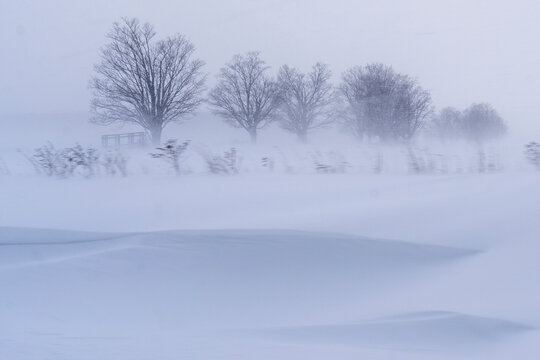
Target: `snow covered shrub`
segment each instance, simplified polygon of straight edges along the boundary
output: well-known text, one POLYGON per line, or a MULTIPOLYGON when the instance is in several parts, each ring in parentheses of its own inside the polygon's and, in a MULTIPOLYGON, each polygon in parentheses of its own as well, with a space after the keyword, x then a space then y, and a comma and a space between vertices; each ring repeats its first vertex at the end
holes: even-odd
POLYGON ((263 157, 261 160, 261 164, 263 168, 267 169, 269 172, 273 172, 274 168, 274 160, 271 158, 267 157, 263 157))
POLYGON ((324 174, 333 173, 345 173, 347 168, 350 167, 349 163, 344 159, 342 155, 332 152, 325 156, 317 152, 313 157, 314 166, 317 173, 326 173, 324 174))
POLYGON ((238 174, 239 170, 240 161, 237 155, 237 152, 235 148, 231 148, 230 150, 224 152, 223 156, 215 155, 204 155, 204 158, 207 164, 209 171, 214 174, 238 174))
POLYGON ((103 155, 101 163, 105 171, 105 175, 113 176, 119 174, 124 177, 128 176, 127 175, 127 158, 119 151, 111 151, 103 155))
POLYGON ((434 173, 438 171, 435 159, 434 158, 438 156, 441 157, 440 154, 435 155, 430 152, 427 148, 425 149, 415 150, 409 147, 407 152, 409 171, 415 174, 419 174, 434 173))
POLYGON ((95 175, 99 162, 99 156, 97 150, 91 147, 85 148, 78 144, 73 147, 64 149, 62 152, 62 157, 64 161, 68 176, 72 176, 78 170, 82 171, 82 175, 86 177, 91 177, 95 175))
POLYGON ((525 151, 524 151, 526 159, 534 166, 539 170, 540 170, 540 143, 534 142, 530 142, 525 145, 525 151))
POLYGON ((57 149, 50 143, 36 149, 32 157, 27 157, 39 174, 43 174, 50 177, 54 176, 62 178, 70 177, 79 174, 85 177, 91 177, 95 175, 99 162, 99 156, 96 149, 91 147, 85 148, 78 144, 71 148, 57 149))
POLYGON ((184 141, 183 143, 179 144, 177 139, 172 139, 167 141, 163 147, 155 148, 159 152, 149 154, 154 158, 159 158, 165 160, 175 171, 176 175, 180 175, 181 171, 180 162, 183 155, 187 149, 189 145, 189 140, 184 141))
POLYGON ((237 152, 235 148, 231 148, 229 151, 225 151, 223 157, 227 166, 228 170, 229 168, 230 173, 238 173, 239 171, 239 159, 237 155, 237 152))
POLYGON ((343 172, 345 171, 339 171, 342 169, 340 169, 328 164, 324 164, 316 161, 314 163, 316 172, 321 173, 326 173, 324 174, 330 173, 334 173, 343 172))
POLYGON ((32 157, 27 157, 34 167, 37 172, 44 175, 49 176, 59 176, 64 173, 63 168, 64 168, 63 163, 60 152, 50 143, 49 143, 39 148, 35 149, 34 153, 32 157))

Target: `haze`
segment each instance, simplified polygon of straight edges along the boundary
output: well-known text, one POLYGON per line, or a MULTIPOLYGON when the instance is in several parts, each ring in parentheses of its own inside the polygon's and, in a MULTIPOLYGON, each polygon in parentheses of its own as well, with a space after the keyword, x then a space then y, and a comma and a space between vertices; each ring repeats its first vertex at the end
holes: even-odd
POLYGON ((479 360, 537 359, 540 352, 540 185, 540 1, 428 0, 184 0, 0 0, 0 360, 211 360, 479 360), (181 33, 165 42, 152 42, 152 29, 139 23, 153 24, 159 39, 181 33), (115 33, 113 45, 105 35, 115 33))
POLYGON ((430 90, 436 107, 453 106, 463 108, 474 102, 488 102, 494 105, 509 124, 514 134, 526 134, 539 129, 540 110, 537 104, 540 91, 540 48, 537 43, 540 33, 540 4, 536 1, 358 1, 310 1, 306 0, 286 1, 268 0, 258 1, 236 0, 223 2, 218 0, 180 1, 68 1, 13 1, 1 0, 0 5, 0 37, 3 51, 0 60, 0 114, 55 113, 87 113, 89 108, 90 95, 87 85, 102 46, 106 43, 105 35, 110 29, 113 22, 124 16, 136 17, 155 25, 159 37, 178 32, 187 35, 197 47, 197 55, 207 63, 205 71, 209 73, 209 86, 213 84, 217 70, 235 54, 257 49, 274 70, 285 63, 306 69, 317 60, 330 64, 336 81, 346 68, 374 61, 390 64, 398 71, 418 78, 423 87, 430 90))

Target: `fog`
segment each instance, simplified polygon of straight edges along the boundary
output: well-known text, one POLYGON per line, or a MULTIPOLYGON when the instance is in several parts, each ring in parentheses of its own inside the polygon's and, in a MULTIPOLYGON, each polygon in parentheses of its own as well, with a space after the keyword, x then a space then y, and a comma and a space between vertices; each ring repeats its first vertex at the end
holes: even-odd
POLYGON ((400 72, 416 77, 424 87, 431 91, 436 107, 452 106, 463 108, 474 102, 487 102, 493 104, 510 124, 513 132, 520 134, 538 131, 540 114, 536 97, 540 90, 540 50, 536 44, 539 36, 540 6, 536 1, 399 1, 280 1, 274 0, 250 1, 246 0, 152 1, 14 1, 2 0, 0 4, 0 39, 3 51, 0 60, 0 114, 51 113, 87 113, 91 97, 87 85, 111 24, 123 16, 136 17, 154 24, 160 37, 179 32, 190 38, 197 48, 197 55, 205 61, 210 85, 220 67, 235 54, 253 50, 261 50, 262 57, 275 69, 285 63, 306 69, 318 60, 329 64, 337 79, 346 68, 376 61, 391 65, 400 72))
POLYGON ((502 1, 202 0, 196 1, 70 0, 0 1, 0 309, 0 360, 134 360, 219 359, 230 360, 363 359, 390 360, 536 359, 540 351, 539 273, 540 133, 540 4, 536 1, 502 1), (158 40, 179 32, 197 47, 192 57, 205 61, 201 74, 199 61, 190 62, 190 43, 180 36, 154 47, 138 41, 151 32, 132 18, 154 25, 158 40), (128 46, 134 44, 145 50, 148 57, 128 46), (114 49, 106 34, 115 32, 114 49), (271 66, 265 76, 261 59, 271 66))

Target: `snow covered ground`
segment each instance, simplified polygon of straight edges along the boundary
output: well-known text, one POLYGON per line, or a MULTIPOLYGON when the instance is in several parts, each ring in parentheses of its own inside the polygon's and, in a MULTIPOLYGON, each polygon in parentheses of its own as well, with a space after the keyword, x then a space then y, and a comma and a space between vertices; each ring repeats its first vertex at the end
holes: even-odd
POLYGON ((0 177, 2 206, 0 217, 0 358, 5 359, 478 359, 535 359, 540 350, 540 290, 539 199, 538 175, 533 173, 505 173, 477 175, 397 176, 354 174, 246 174, 235 176, 189 175, 181 177, 147 175, 122 178, 70 179, 61 180, 19 175, 0 177))
POLYGON ((0 357, 5 360, 540 360, 540 147, 540 109, 538 98, 540 91, 540 0, 503 1, 235 0, 78 0, 0 0, 0 357), (127 147, 128 133, 146 131, 132 122, 99 126, 91 122, 91 106, 107 120, 137 118, 153 128, 167 118, 160 143, 188 144, 178 163, 167 163, 157 147, 127 147), (216 99, 229 88, 246 99, 234 99, 245 119, 277 119, 259 129, 256 145, 242 127, 236 128, 215 112, 216 99), (305 143, 281 126, 285 116, 329 125, 312 126, 305 143), (261 52, 247 72, 240 63, 247 51, 261 52), (125 144, 119 149, 102 148, 102 139, 125 144), (243 80, 226 87, 223 82, 240 71, 243 80), (313 66, 332 70, 302 75, 313 66), (275 92, 285 104, 276 110, 275 92), (200 67, 204 85, 194 77, 200 67), (346 120, 356 118, 355 132, 346 120))
POLYGON ((407 148, 365 148, 336 133, 330 141, 322 135, 306 145, 296 144, 294 140, 264 135, 257 147, 246 143, 244 134, 228 129, 208 135, 194 125, 171 137, 194 140, 182 164, 184 175, 176 177, 165 164, 148 156, 149 149, 126 153, 129 158, 129 176, 57 179, 37 175, 18 149, 27 154, 51 137, 57 146, 99 143, 99 132, 122 131, 73 126, 68 118, 65 127, 23 134, 36 121, 22 119, 20 128, 12 127, 1 135, 0 157, 10 172, 0 177, 0 359, 21 360, 272 359, 536 359, 540 351, 540 242, 540 175, 522 161, 521 145, 498 144, 484 149, 497 165, 494 171, 478 174, 476 150, 464 147, 414 148, 421 159, 448 159, 435 164, 436 170, 420 175, 411 173, 407 148), (201 153, 220 154, 233 146, 237 148, 241 164, 238 175, 209 174, 201 153), (314 161, 335 165, 344 160, 348 165, 344 173, 317 174, 314 161), (263 156, 275 159, 273 172, 261 166, 263 156), (373 170, 380 153, 383 159, 380 174, 373 170))

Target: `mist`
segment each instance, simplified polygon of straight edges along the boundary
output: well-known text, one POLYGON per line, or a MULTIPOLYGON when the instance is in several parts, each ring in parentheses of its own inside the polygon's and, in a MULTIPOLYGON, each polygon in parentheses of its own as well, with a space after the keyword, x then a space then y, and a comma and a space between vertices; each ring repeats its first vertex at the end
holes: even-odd
POLYGON ((538 207, 540 199, 540 66, 540 4, 535 1, 444 1, 260 0, 138 1, 0 0, 0 358, 13 360, 280 359, 534 359, 540 351, 538 207))
POLYGON ((538 121, 540 114, 535 100, 540 88, 539 51, 534 44, 538 39, 539 4, 534 1, 501 2, 479 1, 451 1, 365 2, 338 0, 331 3, 324 1, 230 1, 225 4, 219 1, 115 1, 77 2, 52 0, 45 3, 40 1, 3 1, 1 7, 1 39, 4 50, 0 62, 0 74, 3 80, 0 96, 0 114, 87 112, 90 100, 87 84, 111 24, 123 17, 136 17, 155 25, 158 34, 183 33, 194 43, 199 57, 205 61, 210 84, 221 66, 235 54, 258 49, 274 71, 284 63, 306 69, 317 61, 328 63, 337 78, 348 67, 371 62, 382 62, 391 65, 399 71, 415 77, 432 93, 436 107, 452 106, 464 107, 473 102, 491 102, 511 124, 514 132, 523 133, 539 130, 538 121))

